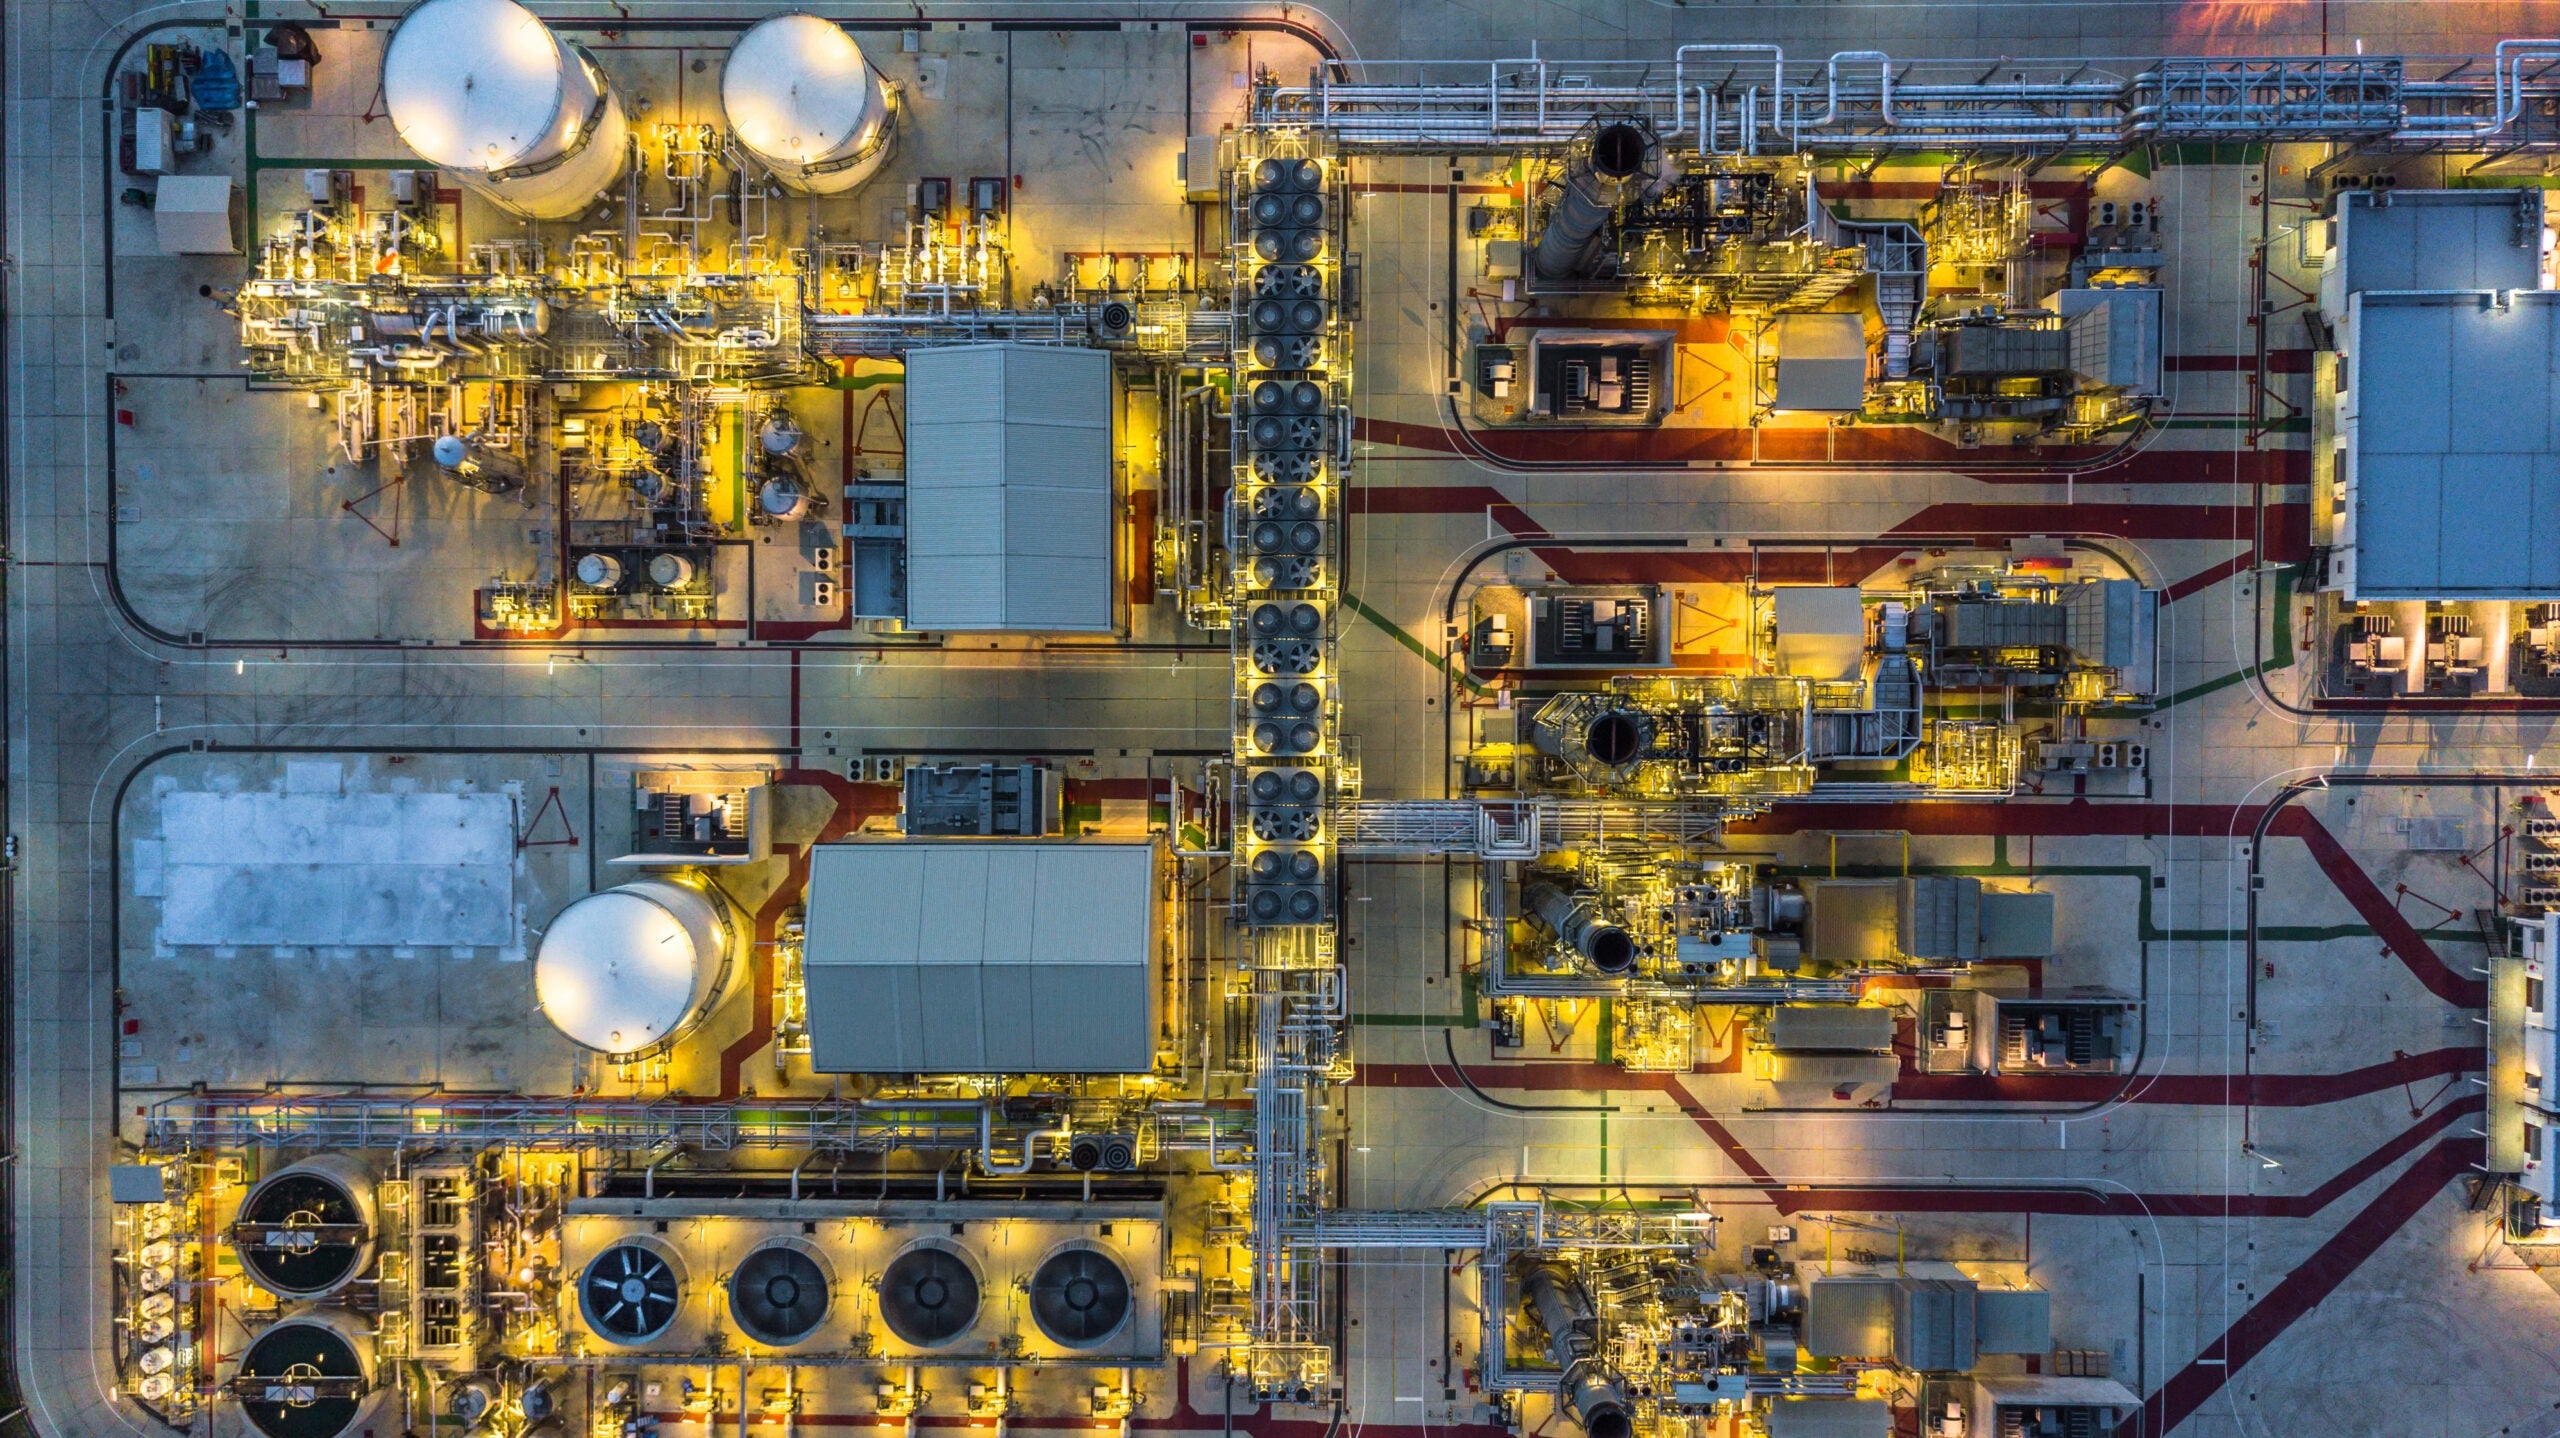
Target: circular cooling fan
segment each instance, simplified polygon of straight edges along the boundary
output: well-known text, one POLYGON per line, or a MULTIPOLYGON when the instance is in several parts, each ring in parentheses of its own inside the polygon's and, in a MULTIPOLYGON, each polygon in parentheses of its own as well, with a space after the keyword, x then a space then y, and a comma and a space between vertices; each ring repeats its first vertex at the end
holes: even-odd
POLYGON ((1268 674, 1296 675, 1314 673, 1320 664, 1321 652, 1319 645, 1313 640, 1256 640, 1251 649, 1251 661, 1259 671, 1268 674))
POLYGON ((1253 511, 1257 518, 1309 521, 1319 518, 1322 508, 1321 498, 1313 489, 1271 487, 1257 492, 1253 498, 1253 511))
POLYGON ((1313 843, 1320 834, 1320 821, 1314 813, 1304 810, 1256 810, 1251 813, 1251 829, 1255 838, 1266 842, 1313 843))
POLYGON ((879 1292, 882 1318, 898 1339, 920 1348, 945 1344, 969 1330, 976 1321, 980 1305, 979 1280, 970 1265, 957 1254, 941 1248, 919 1247, 903 1252, 889 1264, 880 1281, 879 1292))
POLYGON ((628 1241, 605 1250, 590 1263, 579 1285, 579 1304, 587 1325, 600 1337, 618 1344, 639 1344, 656 1337, 671 1324, 681 1303, 681 1280, 667 1257, 648 1245, 628 1241))
POLYGON ((816 1258, 783 1241, 762 1246, 747 1254, 729 1279, 731 1315, 743 1332, 760 1343, 779 1347, 798 1343, 815 1331, 826 1317, 830 1305, 829 1280, 816 1258))
POLYGON ((1029 1288, 1029 1302, 1036 1325, 1051 1341, 1070 1348, 1086 1348, 1108 1339, 1126 1323, 1132 1306, 1129 1282, 1120 1265, 1103 1252, 1086 1248, 1070 1248, 1050 1256, 1037 1269, 1029 1288))
POLYGON ((1284 590, 1302 590, 1314 588, 1319 565, 1314 558, 1307 556, 1264 556, 1255 562, 1255 572, 1265 588, 1284 590))

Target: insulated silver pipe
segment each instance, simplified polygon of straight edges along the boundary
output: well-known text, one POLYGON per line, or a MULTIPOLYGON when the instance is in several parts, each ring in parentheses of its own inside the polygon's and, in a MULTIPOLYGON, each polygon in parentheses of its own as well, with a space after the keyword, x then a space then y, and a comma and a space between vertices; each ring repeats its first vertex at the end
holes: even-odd
MULTIPOLYGON (((2402 76, 2418 62, 2366 56, 2358 73, 2333 74, 2312 61, 2245 57, 2157 62, 2126 79, 2078 65, 2065 77, 2054 64, 2033 79, 1995 80, 1990 76, 2018 62, 2000 61, 1978 79, 1949 79, 1972 66, 1949 61, 1898 64, 1878 51, 1845 51, 1791 68, 1775 45, 1689 45, 1676 51, 1666 84, 1652 71, 1638 84, 1552 84, 1545 61, 1500 62, 1482 83, 1354 84, 1325 79, 1308 89, 1274 88, 1256 100, 1256 124, 1312 124, 1359 148, 1538 147, 1572 144, 1594 121, 1620 117, 1648 124, 1669 144, 1724 151, 1718 122, 1730 128, 1732 148, 1752 154, 1766 136, 1787 150, 1846 154, 1944 147, 2117 150, 2148 141, 2179 139, 2340 139, 2392 146, 2484 141, 2514 132, 2532 104, 2560 93, 2560 39, 2506 40, 2476 64, 2402 76)), ((1584 221, 1589 192, 1558 207, 1584 221)), ((2547 150, 2554 142, 2536 134, 2519 144, 2547 150)))
POLYGON ((1524 888, 1524 904, 1568 946, 1604 973, 1624 973, 1633 967, 1636 954, 1633 939, 1623 928, 1603 921, 1589 898, 1572 894, 1559 885, 1544 879, 1531 879, 1524 888))
POLYGON ((1588 1296, 1568 1272, 1554 1265, 1543 1265, 1529 1271, 1522 1285, 1524 1301, 1547 1335, 1550 1358, 1562 1372, 1558 1390, 1558 1405, 1581 1425, 1589 1438, 1632 1438, 1631 1407, 1616 1375, 1595 1357, 1596 1335, 1591 1331, 1594 1312, 1588 1296))

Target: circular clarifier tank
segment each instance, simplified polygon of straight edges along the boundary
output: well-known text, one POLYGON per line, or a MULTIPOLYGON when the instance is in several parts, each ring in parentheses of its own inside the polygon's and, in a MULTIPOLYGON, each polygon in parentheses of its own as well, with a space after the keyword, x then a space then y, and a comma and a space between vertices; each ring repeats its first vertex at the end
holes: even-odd
POLYGON ((667 880, 647 879, 587 895, 562 910, 542 936, 535 958, 535 996, 546 1018, 574 1043, 617 1057, 646 1052, 676 1040, 698 1023, 720 997, 731 971, 731 927, 716 901, 699 891, 667 880))
POLYGON ((382 101, 397 134, 417 154, 506 209, 538 220, 576 215, 621 176, 627 160, 629 130, 625 112, 600 66, 581 49, 560 38, 516 0, 425 0, 405 13, 383 54, 382 101))
POLYGON ((374 1178, 359 1162, 335 1153, 298 1163, 269 1175, 252 1188, 235 1216, 230 1237, 245 1274, 257 1285, 288 1301, 326 1297, 365 1272, 375 1254, 374 1178))
POLYGON ((287 1317, 263 1330, 241 1355, 236 1388, 247 1421, 268 1438, 335 1438, 356 1428, 377 1400, 372 1339, 349 1314, 332 1310, 287 1317))
POLYGON ((787 187, 808 194, 841 194, 867 181, 893 152, 898 117, 894 99, 867 61, 858 43, 837 24, 813 15, 794 13, 770 17, 748 30, 732 48, 722 75, 721 98, 733 135, 787 187))

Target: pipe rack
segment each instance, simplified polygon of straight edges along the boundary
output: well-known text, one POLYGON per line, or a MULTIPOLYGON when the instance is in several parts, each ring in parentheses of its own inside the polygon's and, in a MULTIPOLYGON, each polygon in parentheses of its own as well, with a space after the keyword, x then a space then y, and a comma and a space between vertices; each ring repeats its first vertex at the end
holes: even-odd
POLYGON ((2520 149, 2560 149, 2560 121, 2530 102, 2560 97, 2560 39, 2502 41, 2490 57, 2209 57, 2144 59, 2120 73, 2081 59, 1896 61, 1882 51, 1844 51, 1793 66, 1775 45, 1695 44, 1678 47, 1668 62, 1562 62, 1543 57, 1477 62, 1389 62, 1356 67, 1364 73, 1403 71, 1409 79, 1338 81, 1322 71, 1301 87, 1263 83, 1252 98, 1251 123, 1262 128, 1324 130, 1343 150, 1447 152, 1560 148, 1607 119, 1641 119, 1667 145, 1726 155, 1875 155, 1956 148, 2117 155, 2147 144, 2349 140, 2363 147, 2408 150, 2498 141, 2520 149))

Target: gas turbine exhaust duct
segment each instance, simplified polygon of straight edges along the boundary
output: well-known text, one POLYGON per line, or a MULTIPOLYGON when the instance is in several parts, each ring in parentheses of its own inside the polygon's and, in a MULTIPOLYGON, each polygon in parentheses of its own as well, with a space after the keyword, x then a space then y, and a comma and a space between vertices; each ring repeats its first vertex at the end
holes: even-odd
POLYGON ((1589 896, 1578 896, 1547 879, 1532 879, 1524 888, 1524 899, 1527 905, 1565 944, 1603 973, 1618 974, 1632 969, 1636 955, 1634 942, 1625 929, 1602 920, 1589 896))
POLYGON ((1610 694, 1585 692, 1556 695, 1539 708, 1532 718, 1528 738, 1535 751, 1566 764, 1587 783, 1602 784, 1621 781, 1633 774, 1653 749, 1663 729, 1655 714, 1610 694))
POLYGON ((1529 1269, 1521 1286, 1526 1308, 1547 1335, 1549 1355, 1561 1372, 1557 1404, 1580 1424, 1589 1438, 1632 1438, 1632 1410, 1617 1375, 1596 1356, 1597 1338, 1590 1298, 1570 1273, 1552 1264, 1529 1269))
POLYGON ((1647 129, 1630 119, 1602 122, 1589 145, 1568 167, 1561 194, 1549 214, 1532 257, 1532 275, 1541 281, 1564 282, 1585 276, 1597 260, 1604 228, 1615 210, 1622 184, 1642 171, 1655 142, 1647 129))

